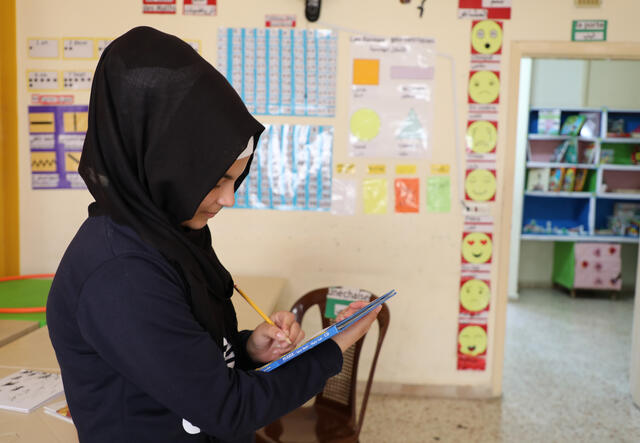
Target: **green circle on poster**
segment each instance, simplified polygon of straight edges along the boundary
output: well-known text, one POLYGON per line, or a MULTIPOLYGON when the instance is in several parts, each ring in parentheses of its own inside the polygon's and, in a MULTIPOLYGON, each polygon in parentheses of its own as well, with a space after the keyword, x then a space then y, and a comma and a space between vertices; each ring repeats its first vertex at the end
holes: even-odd
POLYGON ((379 133, 381 124, 379 116, 373 109, 363 108, 353 113, 350 122, 350 132, 360 141, 369 141, 376 137, 379 133))

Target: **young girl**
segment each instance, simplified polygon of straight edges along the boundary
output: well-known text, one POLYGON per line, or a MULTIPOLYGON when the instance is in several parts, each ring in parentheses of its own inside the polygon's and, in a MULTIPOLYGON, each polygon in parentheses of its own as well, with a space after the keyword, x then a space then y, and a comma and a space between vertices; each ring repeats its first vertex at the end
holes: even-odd
MULTIPOLYGON (((49 332, 60 366, 68 403, 81 442, 173 442, 252 441, 254 431, 306 402, 322 389, 326 380, 341 371, 342 352, 364 335, 377 315, 378 310, 346 331, 269 374, 252 370, 286 353, 302 340, 304 334, 290 312, 276 312, 272 317, 276 327, 263 322, 253 331, 238 331, 232 302, 233 278, 216 257, 207 221, 223 208, 234 205, 234 193, 247 175, 263 126, 253 118, 224 77, 180 39, 143 26, 125 34, 106 47, 95 72, 89 108, 89 124, 79 170, 95 200, 89 207, 89 215, 68 247, 56 273, 47 304, 49 332)), ((344 316, 361 306, 355 303, 344 316)))

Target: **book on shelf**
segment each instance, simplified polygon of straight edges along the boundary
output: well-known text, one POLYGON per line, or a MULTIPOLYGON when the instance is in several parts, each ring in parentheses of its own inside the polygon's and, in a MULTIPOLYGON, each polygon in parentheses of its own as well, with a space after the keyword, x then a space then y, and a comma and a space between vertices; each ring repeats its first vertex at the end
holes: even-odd
POLYGON ((44 412, 54 417, 68 422, 73 423, 70 411, 67 404, 66 400, 61 401, 57 402, 44 406, 44 412))
POLYGON ((577 169, 575 179, 574 191, 578 192, 582 192, 584 189, 586 182, 588 171, 587 169, 577 169))
POLYGON ((548 191, 560 191, 562 187, 565 170, 565 168, 552 168, 550 174, 548 191))
POLYGON ((579 132, 579 136, 587 138, 594 138, 600 135, 600 112, 586 112, 581 114, 586 118, 579 132))
POLYGON ((567 140, 567 146, 564 158, 564 162, 569 163, 578 163, 578 142, 574 139, 570 139, 572 140, 567 140))
POLYGON ((565 121, 562 125, 560 132, 561 135, 566 135, 575 136, 579 135, 581 129, 586 120, 586 115, 578 114, 568 116, 565 121))
POLYGON ((616 150, 607 148, 603 149, 601 147, 600 154, 600 164, 610 164, 614 163, 615 151, 616 150))
POLYGON ((549 187, 550 168, 532 168, 527 170, 527 184, 526 191, 548 191, 549 187))
POLYGON ((594 164, 595 162, 595 155, 596 151, 595 147, 595 143, 589 143, 584 147, 583 152, 583 159, 584 163, 589 164, 594 164))
POLYGON ((562 162, 569 147, 569 140, 565 140, 556 146, 552 155, 550 159, 550 162, 558 163, 562 162))
POLYGON ((28 413, 57 396, 63 393, 63 389, 62 380, 60 374, 41 371, 23 369, 0 380, 0 409, 4 409, 24 413, 28 413))
POLYGON ((363 307, 353 314, 338 322, 318 332, 290 352, 271 362, 257 369, 263 372, 269 372, 290 361, 346 329, 364 317, 372 311, 378 306, 384 303, 396 294, 396 290, 391 290, 363 307))
POLYGON ((574 190, 574 186, 576 177, 576 167, 571 167, 566 169, 564 175, 561 189, 563 191, 570 192, 574 190))
POLYGON ((561 111, 560 109, 542 109, 538 111, 537 130, 537 134, 558 135, 560 128, 561 111))

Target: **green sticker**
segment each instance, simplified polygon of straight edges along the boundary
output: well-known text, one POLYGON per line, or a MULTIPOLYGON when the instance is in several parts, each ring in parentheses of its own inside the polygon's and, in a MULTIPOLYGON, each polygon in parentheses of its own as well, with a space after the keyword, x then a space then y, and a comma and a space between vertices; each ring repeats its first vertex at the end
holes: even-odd
POLYGON ((450 203, 451 199, 450 190, 450 176, 432 176, 427 178, 427 212, 444 213, 450 212, 450 203))
POLYGON ((370 301, 371 293, 357 288, 337 287, 330 287, 326 299, 326 306, 324 316, 330 319, 335 319, 339 313, 341 311, 346 308, 349 304, 355 301, 370 301))

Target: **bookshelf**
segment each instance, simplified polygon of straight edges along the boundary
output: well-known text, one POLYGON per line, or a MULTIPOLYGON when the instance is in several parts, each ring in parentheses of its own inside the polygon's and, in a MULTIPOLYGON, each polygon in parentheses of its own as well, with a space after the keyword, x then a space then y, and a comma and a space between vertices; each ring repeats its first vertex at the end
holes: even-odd
POLYGON ((640 110, 617 110, 589 108, 567 108, 557 109, 529 108, 521 237, 524 240, 554 241, 577 241, 637 243, 640 226, 640 110), (572 133, 563 133, 573 120, 574 124, 572 133))

